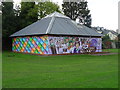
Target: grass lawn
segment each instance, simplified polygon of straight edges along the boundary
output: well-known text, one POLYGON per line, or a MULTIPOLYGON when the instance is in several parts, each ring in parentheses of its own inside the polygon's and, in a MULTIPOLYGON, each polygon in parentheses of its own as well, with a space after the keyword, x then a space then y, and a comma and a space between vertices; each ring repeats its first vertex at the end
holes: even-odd
POLYGON ((97 56, 87 55, 78 55, 54 56, 40 56, 34 55, 22 54, 10 52, 3 52, 3 88, 117 88, 118 86, 118 55, 97 56))
POLYGON ((105 49, 102 51, 105 51, 113 53, 120 53, 120 49, 105 49))

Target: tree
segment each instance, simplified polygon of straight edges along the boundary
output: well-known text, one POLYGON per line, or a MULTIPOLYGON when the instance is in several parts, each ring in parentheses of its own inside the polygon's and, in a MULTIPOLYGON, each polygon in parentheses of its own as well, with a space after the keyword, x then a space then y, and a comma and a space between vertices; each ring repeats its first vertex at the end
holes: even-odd
POLYGON ((15 24, 15 18, 13 6, 13 2, 2 2, 2 25, 3 33, 3 37, 9 37, 9 35, 11 35, 13 31, 14 31, 16 27, 15 26, 16 22, 15 24))
POLYGON ((21 2, 20 14, 19 19, 20 17, 20 23, 21 27, 20 25, 21 29, 33 23, 38 20, 38 12, 35 6, 36 6, 35 3, 36 2, 21 2))
POLYGON ((2 41, 2 46, 3 50, 7 49, 5 50, 10 50, 11 48, 11 38, 8 37, 11 35, 14 31, 15 33, 16 27, 16 21, 15 23, 16 18, 14 12, 13 5, 13 1, 11 2, 2 2, 2 38, 3 36, 2 41))
POLYGON ((73 20, 76 20, 76 18, 79 18, 79 21, 83 21, 81 22, 86 26, 91 27, 91 17, 90 10, 88 8, 87 3, 89 2, 85 1, 79 1, 77 2, 63 2, 62 7, 62 9, 65 15, 69 17, 73 20))
POLYGON ((38 12, 39 16, 38 14, 39 18, 40 19, 48 15, 49 14, 55 12, 53 11, 62 12, 59 10, 59 6, 56 4, 52 2, 47 1, 45 2, 39 2, 37 6, 38 10, 38 12))
POLYGON ((105 49, 111 48, 112 46, 111 45, 112 39, 111 41, 109 35, 105 35, 102 40, 103 43, 101 44, 104 46, 101 46, 105 49))

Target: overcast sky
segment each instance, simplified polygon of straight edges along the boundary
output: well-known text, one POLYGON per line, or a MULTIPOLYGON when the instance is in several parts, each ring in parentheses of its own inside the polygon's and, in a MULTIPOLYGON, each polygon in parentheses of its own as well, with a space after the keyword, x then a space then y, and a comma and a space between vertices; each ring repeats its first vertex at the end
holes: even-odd
MULTIPOLYGON (((92 26, 97 26, 104 27, 104 28, 116 31, 117 28, 118 30, 118 3, 120 0, 87 0, 88 2, 88 8, 89 8, 91 12, 90 12, 92 16, 92 26)), ((63 0, 50 0, 57 3, 60 5, 61 5, 63 0)), ((18 3, 22 0, 13 0, 18 3)))

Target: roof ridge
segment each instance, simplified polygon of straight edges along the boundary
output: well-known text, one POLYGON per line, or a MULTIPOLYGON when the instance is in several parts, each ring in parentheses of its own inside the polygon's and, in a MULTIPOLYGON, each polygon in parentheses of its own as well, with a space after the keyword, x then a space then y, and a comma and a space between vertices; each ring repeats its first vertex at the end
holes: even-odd
POLYGON ((53 16, 50 22, 46 31, 46 34, 49 34, 52 27, 55 20, 55 16, 54 18, 53 16))
POLYGON ((55 11, 55 12, 52 13, 44 17, 45 18, 51 17, 55 17, 66 18, 70 19, 70 18, 61 13, 55 11))

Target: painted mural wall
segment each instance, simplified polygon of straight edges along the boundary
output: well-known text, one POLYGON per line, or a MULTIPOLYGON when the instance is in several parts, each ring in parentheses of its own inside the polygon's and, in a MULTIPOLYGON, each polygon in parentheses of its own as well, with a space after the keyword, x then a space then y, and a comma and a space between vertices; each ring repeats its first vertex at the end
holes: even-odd
POLYGON ((57 54, 72 53, 79 53, 94 52, 101 52, 102 50, 102 39, 100 38, 92 38, 78 37, 50 37, 48 38, 49 40, 49 52, 47 53, 52 54, 57 54))
POLYGON ((12 49, 12 51, 21 52, 29 53, 42 54, 48 54, 48 37, 47 36, 37 37, 39 36, 35 36, 33 37, 21 37, 13 38, 12 49))
POLYGON ((13 38, 12 49, 13 51, 18 52, 30 53, 41 54, 56 54, 73 53, 78 53, 95 52, 101 52, 102 50, 102 39, 100 38, 93 38, 77 37, 54 37, 50 36, 52 37, 44 36, 35 36, 31 37, 21 37, 13 38))

